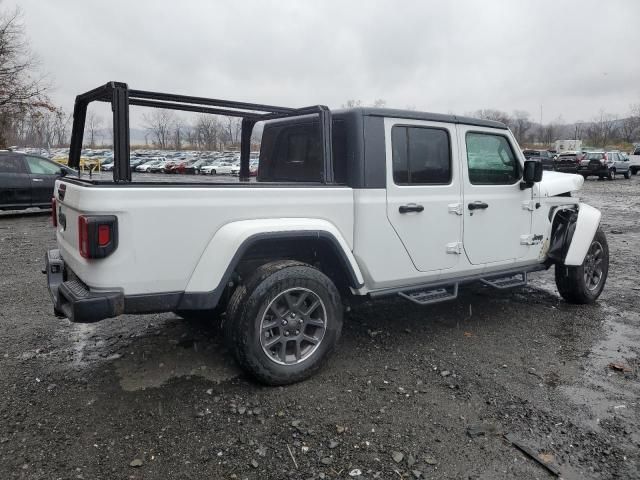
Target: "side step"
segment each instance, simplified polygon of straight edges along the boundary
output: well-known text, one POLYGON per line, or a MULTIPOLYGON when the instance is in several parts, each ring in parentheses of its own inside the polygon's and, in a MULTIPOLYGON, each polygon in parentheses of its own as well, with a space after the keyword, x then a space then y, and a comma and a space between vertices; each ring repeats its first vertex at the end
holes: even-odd
POLYGON ((481 282, 485 284, 493 287, 497 289, 504 289, 522 286, 526 285, 528 281, 527 276, 527 272, 523 272, 504 277, 497 277, 485 279, 486 278, 481 279, 481 282))
POLYGON ((450 300, 456 299, 458 295, 458 283, 448 286, 431 289, 413 290, 409 290, 398 292, 399 296, 420 305, 428 305, 450 300))

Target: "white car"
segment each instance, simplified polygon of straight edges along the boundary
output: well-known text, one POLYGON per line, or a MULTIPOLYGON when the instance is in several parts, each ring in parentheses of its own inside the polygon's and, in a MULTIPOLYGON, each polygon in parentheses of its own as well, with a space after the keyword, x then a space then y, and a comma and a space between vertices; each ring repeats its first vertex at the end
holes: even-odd
MULTIPOLYGON (((203 315, 212 319, 224 311, 224 338, 240 365, 261 382, 278 385, 301 381, 320 369, 338 343, 346 304, 395 296, 422 306, 457 298, 459 288, 476 281, 498 290, 526 285, 529 274, 554 267, 557 290, 566 301, 577 304, 594 304, 603 290, 608 275, 609 253, 606 236, 600 227, 601 213, 575 195, 585 180, 579 175, 542 170, 541 162, 525 159, 511 131, 501 122, 422 112, 368 108, 348 109, 332 112, 318 105, 320 122, 291 110, 291 116, 264 123, 259 171, 255 182, 185 184, 159 183, 141 187, 124 172, 114 172, 114 184, 67 176, 56 181, 53 211, 58 247, 46 254, 46 270, 55 312, 76 322, 90 322, 125 314, 173 311, 184 317, 203 315), (169 252, 166 245, 181 245, 169 252)), ((81 132, 74 131, 69 167, 80 161, 81 132)), ((244 135, 243 164, 249 167, 249 135, 244 135)), ((100 98, 117 98, 109 90, 127 86, 106 84, 100 98)), ((126 153, 126 136, 113 151, 126 153)))
POLYGON ((239 173, 239 165, 234 164, 229 162, 216 162, 209 165, 203 166, 200 170, 202 174, 213 175, 233 175, 239 173))

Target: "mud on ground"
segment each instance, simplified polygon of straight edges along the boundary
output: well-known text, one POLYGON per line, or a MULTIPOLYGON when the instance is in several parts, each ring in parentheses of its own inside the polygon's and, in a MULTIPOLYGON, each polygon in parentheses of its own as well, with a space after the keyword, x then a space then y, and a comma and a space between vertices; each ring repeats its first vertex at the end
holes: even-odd
POLYGON ((610 280, 597 306, 572 306, 559 299, 551 271, 533 275, 529 286, 504 293, 481 286, 463 288, 459 301, 420 308, 398 298, 360 306, 347 315, 341 344, 325 370, 308 381, 285 388, 269 388, 256 384, 241 374, 225 350, 215 325, 188 322, 171 314, 121 317, 86 326, 54 318, 42 270, 43 252, 55 244, 48 217, 36 214, 0 217, 0 284, 3 292, 0 307, 0 479, 211 479, 404 478, 543 479, 555 476, 505 439, 505 434, 558 467, 563 478, 640 478, 640 349, 639 250, 640 176, 608 182, 586 181, 582 197, 601 210, 611 252, 610 280), (619 363, 623 372, 608 367, 619 363))

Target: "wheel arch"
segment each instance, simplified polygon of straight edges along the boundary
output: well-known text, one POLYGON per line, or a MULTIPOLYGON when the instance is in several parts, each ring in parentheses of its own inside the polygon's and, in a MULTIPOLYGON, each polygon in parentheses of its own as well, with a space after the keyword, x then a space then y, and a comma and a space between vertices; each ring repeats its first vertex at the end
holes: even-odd
POLYGON ((234 222, 225 225, 218 230, 205 249, 187 284, 186 293, 195 292, 207 292, 224 289, 238 270, 247 270, 261 262, 278 259, 292 259, 306 261, 313 264, 312 259, 322 260, 342 278, 348 287, 361 288, 364 283, 363 276, 348 244, 337 228, 327 220, 305 219, 275 219, 273 220, 253 220, 234 222))

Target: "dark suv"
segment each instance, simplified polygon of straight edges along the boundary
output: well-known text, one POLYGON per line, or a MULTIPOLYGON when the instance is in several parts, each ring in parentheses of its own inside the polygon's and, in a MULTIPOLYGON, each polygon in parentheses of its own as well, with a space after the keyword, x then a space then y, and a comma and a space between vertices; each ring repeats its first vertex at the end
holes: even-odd
POLYGON ((522 151, 527 160, 532 159, 540 161, 544 170, 554 170, 554 160, 553 156, 549 151, 543 150, 526 149, 522 151))
POLYGON ((7 151, 0 151, 0 210, 23 209, 31 207, 50 207, 53 194, 55 179, 70 173, 76 173, 75 170, 42 157, 23 153, 7 151))
POLYGON ((582 152, 570 151, 560 153, 554 162, 554 170, 561 172, 568 173, 578 173, 578 168, 580 164, 580 161, 584 158, 584 154, 582 152))

